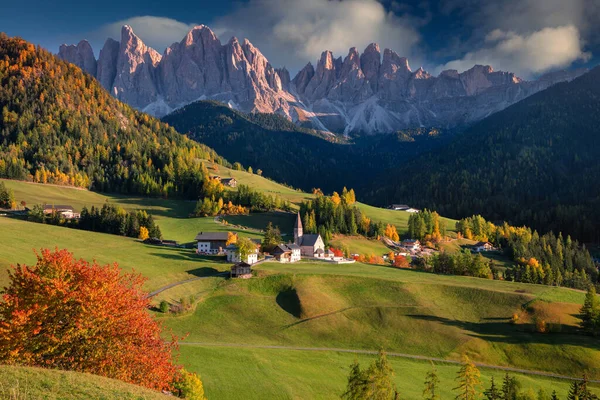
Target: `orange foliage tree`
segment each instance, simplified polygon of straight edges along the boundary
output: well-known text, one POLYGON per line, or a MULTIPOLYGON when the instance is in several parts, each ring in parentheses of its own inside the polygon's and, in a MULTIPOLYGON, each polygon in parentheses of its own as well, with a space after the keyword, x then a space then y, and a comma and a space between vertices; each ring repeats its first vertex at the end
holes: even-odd
POLYGON ((25 365, 87 372, 108 377, 158 390, 170 390, 179 377, 179 367, 173 364, 172 353, 177 347, 176 338, 166 342, 161 336, 161 327, 147 311, 149 300, 142 290, 144 278, 134 273, 123 274, 117 264, 102 266, 75 259, 67 250, 44 250, 34 266, 14 265, 9 273, 9 285, 5 288, 0 305, 0 363, 25 365))
POLYGON ((406 257, 405 257, 401 255, 397 255, 394 259, 394 266, 398 268, 409 268, 409 263, 406 257))

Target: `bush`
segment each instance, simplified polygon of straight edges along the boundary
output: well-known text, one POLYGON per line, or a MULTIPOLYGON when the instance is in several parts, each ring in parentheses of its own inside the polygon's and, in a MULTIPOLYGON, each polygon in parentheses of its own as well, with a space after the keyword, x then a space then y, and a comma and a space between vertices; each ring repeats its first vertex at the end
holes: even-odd
POLYGON ((169 311, 169 304, 166 300, 162 300, 160 303, 160 304, 159 308, 162 313, 168 313, 169 311))
POLYGON ((179 397, 190 400, 206 400, 204 391, 203 384, 199 376, 195 373, 191 373, 182 368, 181 372, 181 376, 179 382, 177 382, 176 387, 179 392, 179 397))

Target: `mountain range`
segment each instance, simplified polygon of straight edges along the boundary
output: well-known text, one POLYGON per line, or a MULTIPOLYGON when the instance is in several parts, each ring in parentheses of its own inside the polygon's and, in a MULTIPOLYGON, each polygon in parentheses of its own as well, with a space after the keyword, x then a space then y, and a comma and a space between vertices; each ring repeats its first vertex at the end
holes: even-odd
POLYGON ((525 81, 508 72, 494 71, 492 67, 477 65, 466 71, 447 70, 434 77, 421 68, 413 72, 407 60, 388 48, 382 52, 377 44, 370 44, 361 55, 356 48, 351 48, 346 58, 336 57, 329 51, 324 51, 314 67, 310 62, 292 79, 287 68, 275 68, 260 51, 246 39, 241 43, 234 36, 224 45, 209 27, 202 25, 196 26, 180 41, 169 46, 162 55, 148 46, 135 34, 129 25, 122 26, 120 42, 107 39, 96 60, 91 46, 85 39, 76 45, 62 45, 59 50, 59 57, 78 66, 93 76, 115 97, 142 111, 160 117, 197 100, 217 100, 243 112, 280 114, 300 125, 318 130, 349 135, 388 133, 410 128, 433 127, 448 129, 470 125, 558 82, 569 81, 582 74, 585 70, 560 71, 547 74, 534 81, 525 81))

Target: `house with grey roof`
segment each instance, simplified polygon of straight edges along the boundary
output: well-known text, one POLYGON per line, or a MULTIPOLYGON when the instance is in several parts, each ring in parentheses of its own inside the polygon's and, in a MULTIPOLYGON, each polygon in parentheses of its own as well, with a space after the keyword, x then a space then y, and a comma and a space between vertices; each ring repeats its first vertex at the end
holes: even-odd
POLYGON ((202 254, 224 254, 227 243, 229 236, 229 232, 201 232, 196 235, 195 240, 197 243, 197 253, 202 254))
POLYGON ((281 244, 275 247, 272 253, 276 260, 282 263, 291 263, 296 262, 301 260, 301 250, 300 246, 299 246, 294 243, 289 243, 287 244, 281 244))

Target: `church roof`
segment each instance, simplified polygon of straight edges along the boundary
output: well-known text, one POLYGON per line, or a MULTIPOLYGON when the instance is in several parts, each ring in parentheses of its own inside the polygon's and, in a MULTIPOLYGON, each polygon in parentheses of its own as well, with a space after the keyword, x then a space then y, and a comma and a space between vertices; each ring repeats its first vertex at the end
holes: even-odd
POLYGON ((295 229, 302 229, 302 223, 300 215, 300 212, 297 213, 297 218, 295 224, 295 229))
POLYGON ((301 245, 304 246, 314 246, 318 239, 320 238, 320 234, 305 234, 301 237, 302 241, 301 245))

